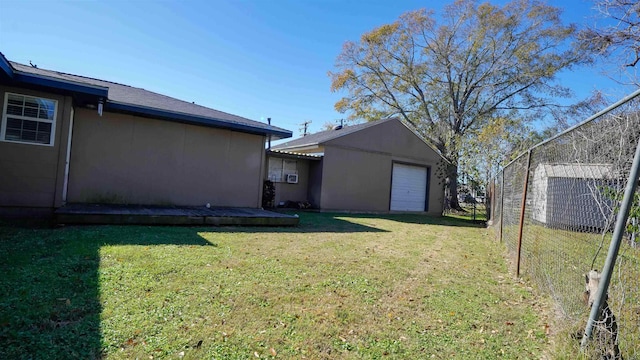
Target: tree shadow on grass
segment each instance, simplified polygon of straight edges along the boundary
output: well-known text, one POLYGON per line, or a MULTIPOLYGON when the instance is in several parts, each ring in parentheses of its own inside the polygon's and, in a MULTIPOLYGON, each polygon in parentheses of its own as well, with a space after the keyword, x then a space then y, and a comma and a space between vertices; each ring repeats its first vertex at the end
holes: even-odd
POLYGON ((331 233, 335 233, 390 232, 388 230, 377 227, 373 225, 354 222, 348 219, 366 220, 367 219, 381 219, 405 223, 444 226, 483 228, 487 226, 484 221, 475 221, 468 219, 446 216, 438 217, 421 214, 373 214, 351 213, 341 213, 293 211, 281 211, 291 215, 296 214, 300 216, 300 221, 298 226, 274 227, 210 227, 200 228, 207 232, 213 232, 228 231, 232 228, 234 232, 253 233, 316 233, 320 232, 331 233))
POLYGON ((446 226, 484 228, 487 224, 483 221, 475 221, 470 218, 450 216, 434 216, 422 214, 372 214, 350 213, 337 213, 297 212, 300 217, 300 225, 296 228, 292 228, 292 232, 300 231, 303 232, 315 232, 319 231, 338 232, 386 232, 386 230, 355 223, 343 219, 345 218, 366 219, 382 219, 404 223, 446 226))
POLYGON ((124 227, 104 226, 72 227, 55 229, 35 223, 15 223, 10 225, 0 222, 0 359, 98 359, 104 357, 100 323, 101 313, 99 274, 100 258, 100 247, 107 245, 158 245, 215 246, 201 237, 191 228, 147 227, 134 226, 124 227))

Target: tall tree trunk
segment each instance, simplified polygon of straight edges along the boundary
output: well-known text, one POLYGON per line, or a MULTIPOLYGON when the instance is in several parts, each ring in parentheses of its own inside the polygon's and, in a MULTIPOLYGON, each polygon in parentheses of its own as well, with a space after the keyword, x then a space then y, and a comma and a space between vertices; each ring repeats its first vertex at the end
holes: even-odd
POLYGON ((449 205, 450 209, 455 210, 463 210, 460 205, 458 199, 458 165, 456 160, 456 163, 451 165, 449 169, 449 181, 448 185, 449 189, 449 205))
MULTIPOLYGON (((448 177, 449 181, 448 185, 449 193, 449 208, 452 210, 456 210, 460 211, 463 210, 460 205, 458 199, 458 177, 459 159, 460 155, 457 146, 456 136, 454 135, 449 141, 449 155, 447 157, 451 164, 448 168, 448 177)), ((443 141, 443 150, 446 150, 446 148, 443 141)))

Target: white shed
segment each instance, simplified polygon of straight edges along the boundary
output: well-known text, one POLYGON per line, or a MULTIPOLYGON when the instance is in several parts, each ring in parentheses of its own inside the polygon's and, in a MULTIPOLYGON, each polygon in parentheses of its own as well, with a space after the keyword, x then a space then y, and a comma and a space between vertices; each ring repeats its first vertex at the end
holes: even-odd
POLYGON ((564 227, 572 229, 584 230, 595 229, 604 229, 611 215, 613 202, 603 195, 603 186, 616 186, 611 177, 613 166, 609 164, 539 164, 535 169, 533 175, 531 207, 533 220, 552 227, 564 227))

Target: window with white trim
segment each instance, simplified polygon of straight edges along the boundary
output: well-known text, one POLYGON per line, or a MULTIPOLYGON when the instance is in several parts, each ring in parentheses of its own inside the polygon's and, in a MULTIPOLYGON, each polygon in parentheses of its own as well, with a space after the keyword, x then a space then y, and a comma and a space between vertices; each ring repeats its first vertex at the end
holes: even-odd
POLYGON ((286 175, 291 174, 298 174, 297 165, 297 161, 278 158, 274 158, 270 157, 268 165, 268 179, 274 182, 286 182, 286 175))
POLYGON ((54 141, 57 101, 49 99, 29 96, 11 93, 6 93, 2 116, 2 124, 0 130, 0 141, 35 144, 46 145, 53 145, 54 141))

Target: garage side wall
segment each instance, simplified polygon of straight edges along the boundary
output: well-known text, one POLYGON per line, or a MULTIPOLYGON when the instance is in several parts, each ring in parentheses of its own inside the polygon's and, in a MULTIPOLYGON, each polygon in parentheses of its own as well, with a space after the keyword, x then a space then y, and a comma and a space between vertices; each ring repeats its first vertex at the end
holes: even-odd
POLYGON ((439 154, 399 121, 386 121, 380 124, 325 142, 325 152, 322 191, 322 209, 348 209, 368 211, 389 211, 389 200, 391 192, 391 174, 393 162, 428 167, 430 172, 428 195, 428 214, 442 215, 444 194, 443 161, 439 154), (338 200, 332 194, 340 194, 343 198, 338 200), (345 177, 349 180, 345 181, 338 180, 345 177), (325 199, 325 193, 330 194, 325 199))
POLYGON ((210 203, 214 206, 259 207, 264 155, 264 136, 254 135, 227 130, 210 128, 106 112, 100 117, 93 110, 77 109, 75 114, 68 193, 68 202, 115 203, 196 206, 210 203))
POLYGON ((326 146, 323 162, 322 177, 321 206, 324 211, 339 210, 384 212, 389 210, 389 201, 392 163, 390 155, 357 150, 326 146))

